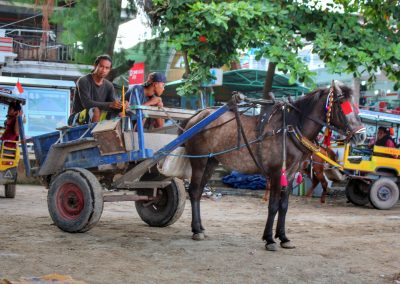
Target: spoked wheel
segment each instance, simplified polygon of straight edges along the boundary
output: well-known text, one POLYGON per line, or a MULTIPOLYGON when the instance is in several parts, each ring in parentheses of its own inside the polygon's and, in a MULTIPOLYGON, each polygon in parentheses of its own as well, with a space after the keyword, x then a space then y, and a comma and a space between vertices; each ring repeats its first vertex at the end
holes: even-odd
POLYGON ((369 189, 369 185, 359 180, 353 179, 351 179, 348 183, 345 190, 346 196, 349 201, 355 205, 359 206, 363 206, 369 203, 369 195, 368 193, 369 189))
POLYGON ((369 197, 371 203, 376 209, 380 209, 384 210, 392 208, 396 204, 399 199, 399 188, 395 182, 388 178, 380 178, 375 181, 372 185, 370 192, 369 197))
POLYGON ((5 197, 8 198, 15 198, 16 192, 16 184, 6 184, 4 185, 5 191, 5 197))
POLYGON ((102 188, 96 177, 92 173, 87 170, 79 168, 73 168, 67 170, 55 177, 50 186, 47 199, 49 212, 51 217, 54 222, 61 230, 72 233, 77 232, 84 232, 89 230, 99 221, 103 208, 103 197, 102 188))
MULTIPOLYGON (((186 193, 183 181, 179 179, 175 178, 171 182, 171 184, 164 188, 158 190, 157 199, 153 201, 136 201, 135 203, 136 209, 141 219, 150 226, 157 227, 163 227, 168 226, 176 222, 180 217, 184 211, 186 199, 186 193)), ((152 190, 140 189, 136 192, 140 195, 152 194, 152 190)))

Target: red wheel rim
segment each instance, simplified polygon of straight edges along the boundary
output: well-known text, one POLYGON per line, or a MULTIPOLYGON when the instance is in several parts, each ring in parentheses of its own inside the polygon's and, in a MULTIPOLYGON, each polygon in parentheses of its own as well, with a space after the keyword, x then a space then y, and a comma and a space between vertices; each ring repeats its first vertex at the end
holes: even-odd
POLYGON ((57 205, 58 210, 63 218, 69 220, 73 220, 78 218, 84 207, 84 198, 82 190, 75 184, 71 183, 65 183, 59 188, 56 199, 57 205))

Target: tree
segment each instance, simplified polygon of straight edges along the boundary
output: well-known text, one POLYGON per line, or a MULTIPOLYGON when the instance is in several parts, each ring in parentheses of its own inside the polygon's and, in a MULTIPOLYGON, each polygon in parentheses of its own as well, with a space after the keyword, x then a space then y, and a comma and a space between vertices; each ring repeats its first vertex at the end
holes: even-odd
POLYGON ((272 79, 276 68, 288 74, 292 83, 297 80, 311 85, 313 74, 296 54, 307 44, 313 44, 313 52, 319 55, 331 71, 338 73, 352 73, 356 78, 365 73, 370 74, 370 82, 375 82, 374 71, 383 70, 390 79, 396 82, 396 88, 400 87, 400 61, 399 2, 392 0, 381 1, 375 0, 333 0, 324 7, 320 1, 265 1, 261 0, 245 1, 236 1, 154 0, 145 2, 144 7, 154 27, 158 30, 160 35, 166 37, 176 49, 187 55, 189 75, 186 85, 180 90, 180 94, 191 93, 207 78, 209 67, 219 67, 230 62, 237 57, 240 50, 251 48, 259 48, 258 57, 265 56, 270 60, 263 96, 267 97, 272 85, 272 79))

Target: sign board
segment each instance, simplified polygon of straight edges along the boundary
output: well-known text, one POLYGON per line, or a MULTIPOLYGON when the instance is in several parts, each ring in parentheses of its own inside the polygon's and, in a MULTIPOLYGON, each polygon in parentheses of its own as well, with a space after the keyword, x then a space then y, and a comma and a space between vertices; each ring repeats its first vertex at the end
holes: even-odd
POLYGON ((212 79, 208 82, 202 85, 202 87, 209 87, 218 86, 222 86, 223 82, 223 71, 222 69, 214 68, 210 68, 210 74, 215 78, 213 79, 212 79))
POLYGON ((9 37, 0 37, 0 52, 5 52, 12 53, 13 51, 13 38, 9 37))
POLYGON ((129 71, 129 85, 140 84, 144 83, 144 72, 145 66, 144 62, 138 62, 140 63, 135 63, 131 69, 129 71))

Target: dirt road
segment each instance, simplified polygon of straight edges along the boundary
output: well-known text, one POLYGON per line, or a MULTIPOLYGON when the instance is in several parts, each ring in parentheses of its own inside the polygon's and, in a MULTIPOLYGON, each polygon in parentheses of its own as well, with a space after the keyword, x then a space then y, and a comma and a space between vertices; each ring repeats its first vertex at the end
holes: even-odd
POLYGON ((291 197, 287 223, 288 236, 298 248, 291 250, 265 251, 261 236, 266 221, 267 205, 258 198, 250 197, 224 196, 218 202, 206 198, 202 203, 203 221, 208 237, 205 241, 197 242, 191 240, 190 223, 190 203, 187 202, 184 214, 175 224, 167 228, 152 228, 143 223, 138 216, 133 203, 106 203, 102 217, 98 225, 87 233, 79 234, 64 233, 54 226, 48 214, 46 201, 47 191, 40 186, 18 186, 16 199, 0 198, 0 280, 5 278, 12 281, 53 273, 63 274, 88 283, 400 283, 400 204, 389 211, 379 211, 368 207, 360 208, 346 203, 344 198, 329 198, 327 205, 320 205, 317 199, 310 201, 295 196, 291 197))

